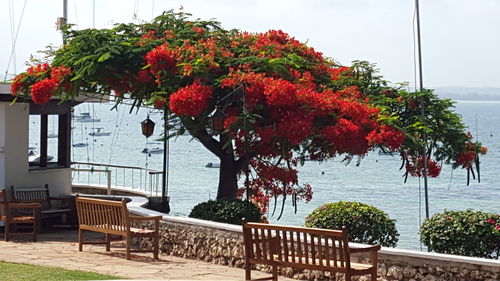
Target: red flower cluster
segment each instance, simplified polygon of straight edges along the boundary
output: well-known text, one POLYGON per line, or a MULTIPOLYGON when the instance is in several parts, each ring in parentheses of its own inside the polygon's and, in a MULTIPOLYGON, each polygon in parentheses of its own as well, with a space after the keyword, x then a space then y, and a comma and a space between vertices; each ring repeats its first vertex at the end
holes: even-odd
MULTIPOLYGON (((407 172, 412 176, 417 177, 422 177, 423 175, 424 163, 423 158, 419 157, 421 158, 410 158, 408 162, 407 161, 405 167, 407 172)), ((441 168, 437 162, 429 158, 428 157, 427 164, 427 175, 430 177, 438 177, 440 174, 441 168)))
POLYGON ((296 92, 296 86, 290 82, 286 80, 280 79, 268 79, 264 89, 264 93, 266 100, 267 105, 273 107, 286 106, 290 106, 294 105, 297 101, 296 92))
POLYGON ((367 134, 363 129, 363 128, 349 120, 342 118, 338 120, 336 125, 332 126, 328 126, 324 128, 321 132, 324 138, 333 144, 338 153, 345 153, 358 155, 362 155, 367 153, 368 149, 368 143, 365 138, 367 134))
POLYGON ((298 112, 286 111, 277 122, 277 128, 276 132, 278 136, 282 136, 293 146, 299 145, 301 143, 307 138, 311 136, 313 129, 313 117, 311 114, 307 114, 303 112, 298 112))
POLYGON ((500 236, 500 221, 498 217, 494 218, 490 218, 486 221, 493 226, 493 233, 499 236, 500 236))
POLYGON ((24 82, 23 82, 26 78, 30 76, 35 76, 33 77, 37 78, 46 73, 50 68, 49 64, 45 63, 41 63, 33 66, 31 66, 27 69, 26 73, 22 73, 16 76, 10 86, 10 91, 12 95, 15 95, 21 91, 29 86, 24 82))
POLYGON ((457 165, 462 166, 462 168, 471 168, 479 153, 480 154, 486 154, 487 152, 487 148, 479 145, 477 145, 471 142, 468 142, 465 149, 458 154, 455 160, 457 165))
POLYGON ((328 69, 331 76, 331 79, 335 81, 335 80, 339 80, 341 76, 348 76, 352 75, 352 71, 350 67, 344 66, 341 67, 328 69))
POLYGON ((146 63, 150 65, 151 72, 155 77, 159 78, 160 76, 159 71, 165 71, 169 73, 174 74, 178 72, 176 67, 177 63, 176 59, 177 55, 176 52, 170 49, 168 44, 166 43, 159 46, 150 51, 145 57, 146 63))
POLYGON ((256 130, 256 134, 259 138, 260 142, 266 145, 273 140, 273 139, 276 135, 276 134, 275 130, 271 127, 257 127, 256 130))
POLYGON ((190 85, 180 89, 176 92, 170 96, 170 108, 172 112, 178 115, 183 115, 187 116, 196 117, 200 115, 203 111, 207 109, 209 100, 211 96, 213 91, 212 87, 202 85, 200 81, 196 81, 190 85))
POLYGON ((45 63, 32 66, 27 69, 26 73, 22 73, 16 76, 10 86, 10 91, 13 96, 23 90, 27 91, 29 88, 34 103, 41 104, 48 102, 58 86, 62 86, 64 90, 69 90, 71 86, 70 81, 62 82, 68 77, 71 72, 71 68, 63 66, 57 66, 52 68, 46 63, 45 63), (30 77, 37 79, 43 79, 33 84, 30 89, 30 85, 26 84, 25 80, 30 77), (49 76, 46 74, 50 74, 50 78, 41 78, 49 76))
POLYGON ((43 104, 48 102, 56 89, 58 85, 58 82, 54 79, 53 79, 46 78, 34 84, 31 89, 31 93, 33 101, 37 104, 43 104))
POLYGON ((15 95, 21 91, 25 86, 25 84, 21 81, 28 76, 24 74, 21 74, 16 76, 10 86, 10 91, 12 95, 15 95))
POLYGON ((41 63, 43 64, 38 64, 34 66, 29 67, 27 70, 28 75, 33 76, 39 76, 41 75, 48 70, 49 70, 50 67, 48 63, 41 63))
POLYGON ((141 70, 137 72, 136 79, 138 83, 142 84, 146 84, 146 85, 150 84, 154 82, 154 80, 153 78, 147 70, 141 70))
POLYGON ((374 130, 366 137, 370 145, 376 144, 380 144, 388 147, 390 151, 394 151, 399 149, 399 148, 403 143, 406 138, 404 134, 392 127, 385 125, 383 125, 376 129, 378 130, 374 130))
POLYGON ((302 187, 298 187, 298 178, 297 171, 295 168, 297 161, 292 161, 291 163, 292 167, 286 167, 278 165, 274 165, 264 161, 254 160, 251 165, 255 172, 256 176, 250 183, 250 187, 252 191, 252 200, 263 210, 267 210, 270 196, 271 197, 283 195, 292 196, 296 196, 297 199, 305 199, 308 203, 312 198, 312 190, 311 186, 307 184, 302 187), (262 187, 266 186, 266 193, 263 192, 262 187))
POLYGON ((205 29, 201 27, 194 27, 191 29, 200 35, 203 35, 205 33, 205 29))
POLYGON ((51 69, 51 78, 58 82, 59 83, 61 82, 68 77, 71 72, 71 68, 70 67, 60 66, 56 66, 51 69))

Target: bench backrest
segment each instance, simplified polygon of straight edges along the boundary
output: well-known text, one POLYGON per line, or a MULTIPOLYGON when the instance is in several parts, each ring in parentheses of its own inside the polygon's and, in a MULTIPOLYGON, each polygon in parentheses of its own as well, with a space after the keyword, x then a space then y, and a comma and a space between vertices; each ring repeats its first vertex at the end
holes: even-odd
POLYGON ((243 223, 243 232, 246 256, 256 262, 261 263, 268 264, 274 260, 278 260, 282 266, 290 266, 307 269, 327 270, 331 271, 333 267, 337 272, 346 272, 350 267, 350 256, 348 244, 348 236, 347 229, 337 230, 332 230, 264 224, 256 223, 243 223))
POLYGON ((43 210, 51 209, 51 202, 47 199, 50 197, 49 192, 48 184, 46 184, 42 187, 35 187, 31 188, 19 187, 11 186, 12 195, 14 201, 35 202, 41 202, 43 210))
POLYGON ((115 201, 98 199, 81 197, 77 196, 76 201, 79 225, 84 228, 90 230, 105 230, 111 233, 115 233, 117 234, 126 232, 129 225, 128 220, 128 212, 125 198, 120 201, 115 201))

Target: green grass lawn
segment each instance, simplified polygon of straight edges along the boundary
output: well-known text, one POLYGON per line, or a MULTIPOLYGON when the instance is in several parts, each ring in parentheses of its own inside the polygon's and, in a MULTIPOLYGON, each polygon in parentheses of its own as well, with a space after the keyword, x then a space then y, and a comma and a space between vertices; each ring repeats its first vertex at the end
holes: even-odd
POLYGON ((58 268, 12 263, 0 262, 0 280, 25 281, 41 280, 46 281, 58 281, 81 280, 100 280, 123 279, 119 277, 94 273, 80 271, 68 270, 58 268))

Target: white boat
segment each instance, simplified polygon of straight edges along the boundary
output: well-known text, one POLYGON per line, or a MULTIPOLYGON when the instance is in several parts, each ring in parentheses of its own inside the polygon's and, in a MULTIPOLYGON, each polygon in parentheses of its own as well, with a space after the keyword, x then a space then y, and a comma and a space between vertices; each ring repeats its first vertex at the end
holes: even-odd
POLYGON ((207 168, 220 168, 220 164, 218 163, 209 162, 204 166, 207 168))
MULTIPOLYGON (((40 162, 40 158, 41 156, 39 152, 34 148, 33 147, 29 147, 28 152, 28 161, 31 162, 40 162)), ((47 155, 47 162, 53 160, 54 157, 49 155, 47 155)))
POLYGON ((71 146, 76 147, 87 147, 88 145, 87 143, 79 142, 80 143, 75 143, 71 146))
POLYGON ((94 128, 97 130, 90 133, 88 134, 91 136, 108 136, 112 133, 110 132, 100 131, 105 128, 94 128))
POLYGON ((100 122, 100 119, 94 118, 93 119, 89 112, 83 112, 78 115, 74 116, 76 115, 73 116, 74 121, 81 122, 100 122))
POLYGON ((140 152, 144 153, 151 154, 156 154, 163 153, 164 149, 159 147, 155 147, 157 148, 150 148, 152 149, 145 148, 140 152))

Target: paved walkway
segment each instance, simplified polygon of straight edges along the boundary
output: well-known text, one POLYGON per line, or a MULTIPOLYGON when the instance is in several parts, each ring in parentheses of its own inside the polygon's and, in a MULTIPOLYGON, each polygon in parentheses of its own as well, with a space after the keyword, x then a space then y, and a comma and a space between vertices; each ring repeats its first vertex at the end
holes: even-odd
MULTIPOLYGON (((172 256, 160 255, 160 260, 154 260, 151 253, 134 253, 131 260, 126 261, 124 243, 120 241, 112 242, 111 252, 106 252, 104 245, 84 245, 83 253, 78 251, 77 232, 66 230, 55 230, 38 236, 38 242, 29 242, 22 237, 10 242, 3 242, 3 234, 0 238, 0 261, 56 267, 73 270, 79 270, 114 275, 120 278, 142 280, 244 280, 244 270, 237 268, 212 264, 193 260, 184 259, 172 256)), ((252 271, 252 278, 267 277, 271 275, 256 271, 252 271)), ((292 279, 280 277, 283 281, 292 279)))

